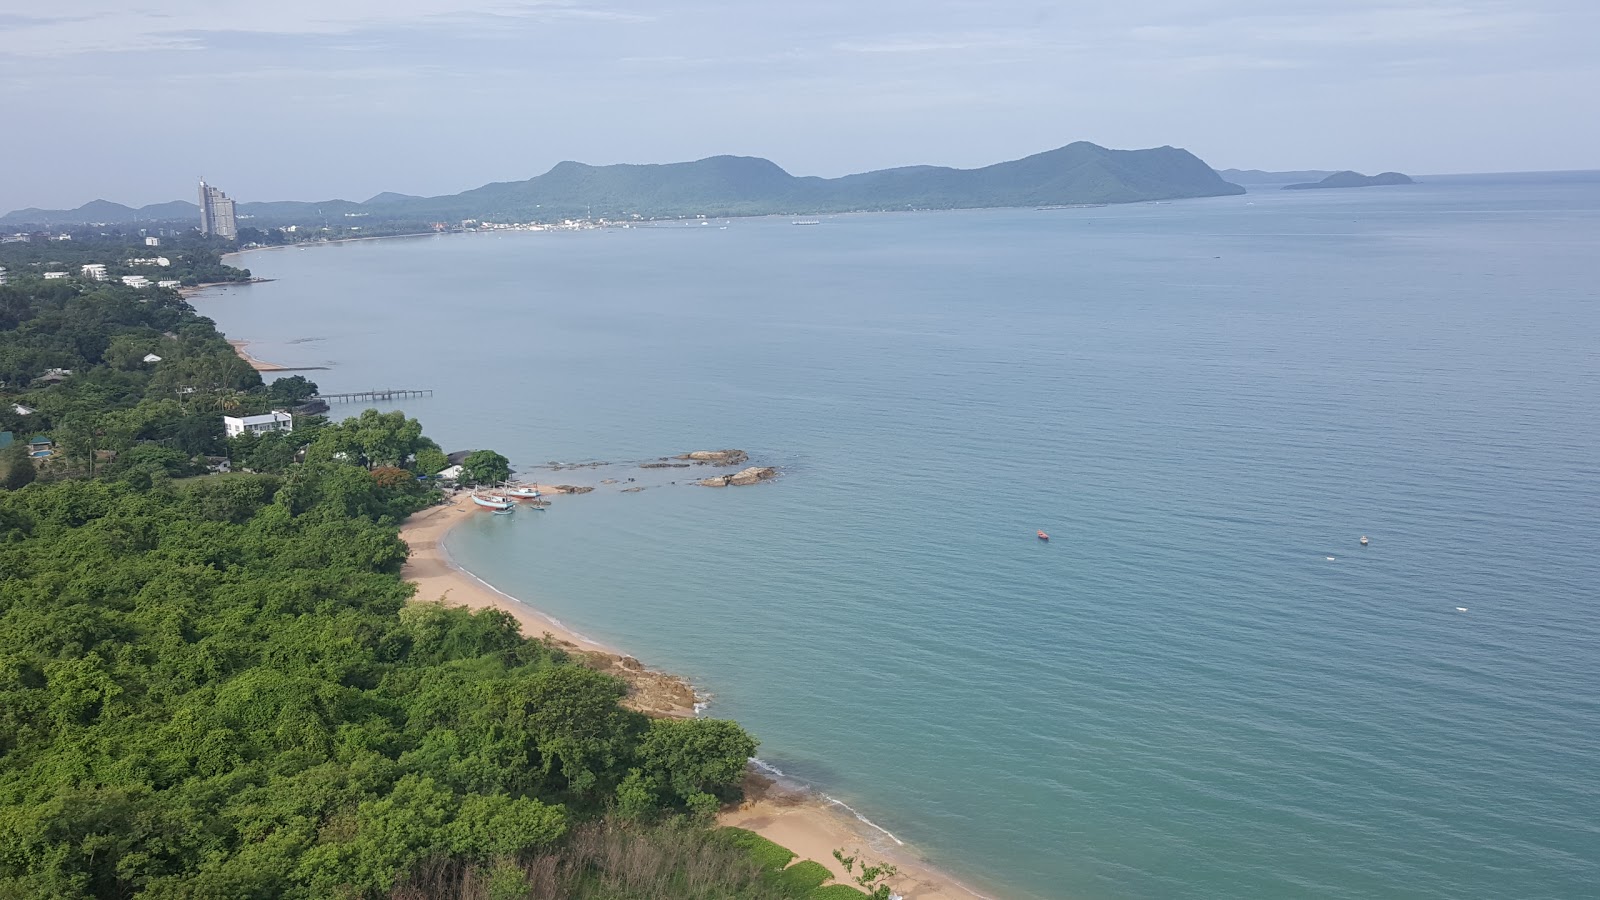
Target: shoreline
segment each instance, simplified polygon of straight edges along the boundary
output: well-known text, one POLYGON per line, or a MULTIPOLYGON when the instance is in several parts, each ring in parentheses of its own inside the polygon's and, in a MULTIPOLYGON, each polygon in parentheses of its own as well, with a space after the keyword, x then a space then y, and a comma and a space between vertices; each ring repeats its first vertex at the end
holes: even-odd
POLYGON ((327 370, 327 366, 292 367, 276 364, 259 359, 250 354, 247 349, 251 341, 235 339, 226 339, 229 344, 240 358, 259 373, 272 373, 314 371, 322 371, 327 370))
MULTIPOLYGON (((433 602, 506 612, 522 626, 524 636, 538 640, 541 635, 566 651, 582 657, 584 664, 618 676, 630 686, 625 705, 654 716, 694 716, 700 700, 689 683, 673 675, 646 669, 640 662, 579 633, 540 610, 497 589, 457 564, 451 557, 443 541, 453 528, 480 512, 471 502, 469 492, 462 492, 447 504, 431 507, 409 516, 400 526, 400 537, 411 548, 400 576, 417 587, 412 602, 433 602)), ((832 857, 835 848, 854 854, 858 848, 871 858, 892 863, 901 870, 892 885, 905 900, 991 900, 931 866, 896 837, 837 800, 797 786, 790 786, 752 766, 745 779, 745 800, 736 807, 725 808, 719 816, 719 824, 749 829, 797 853, 797 859, 811 859, 827 867, 838 883, 851 884, 849 877, 832 857)), ((538 485, 541 491, 555 493, 552 486, 538 485)))

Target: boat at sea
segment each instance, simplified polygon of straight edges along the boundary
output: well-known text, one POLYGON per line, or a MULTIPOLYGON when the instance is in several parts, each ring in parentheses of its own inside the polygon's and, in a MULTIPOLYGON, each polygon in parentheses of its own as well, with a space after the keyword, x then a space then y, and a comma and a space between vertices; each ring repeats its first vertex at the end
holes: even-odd
POLYGON ((471 496, 473 503, 480 507, 499 511, 512 509, 514 505, 512 501, 505 496, 495 495, 481 495, 474 492, 471 496))
POLYGON ((1080 204, 1062 204, 1037 206, 1035 209, 1039 211, 1070 209, 1079 209, 1102 208, 1108 205, 1104 203, 1084 203, 1080 204))
POLYGON ((1038 530, 1036 533, 1039 540, 1048 542, 1050 538, 1048 534, 1042 530, 1038 530))
POLYGON ((820 220, 813 220, 796 220, 791 223, 794 225, 820 225, 820 220))

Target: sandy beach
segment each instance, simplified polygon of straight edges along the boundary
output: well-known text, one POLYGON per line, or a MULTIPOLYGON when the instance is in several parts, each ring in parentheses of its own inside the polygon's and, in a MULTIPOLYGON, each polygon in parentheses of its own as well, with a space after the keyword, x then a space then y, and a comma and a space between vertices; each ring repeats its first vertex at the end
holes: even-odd
POLYGON ((233 347, 237 355, 258 372, 267 372, 288 371, 287 367, 261 360, 250 354, 247 349, 249 342, 241 340, 229 339, 228 343, 233 347))
POLYGON ((238 356, 258 372, 266 373, 270 372, 275 373, 309 371, 322 371, 328 368, 324 366, 294 367, 280 365, 259 359, 248 352, 249 341, 229 339, 228 343, 233 347, 238 356))
MULTIPOLYGON (((526 637, 545 637, 573 653, 583 655, 586 664, 618 676, 629 684, 628 706, 653 715, 693 716, 696 696, 688 684, 675 676, 646 669, 636 660, 587 639, 530 606, 501 593, 453 564, 441 542, 449 530, 471 516, 490 514, 474 506, 465 491, 448 503, 416 513, 402 524, 400 535, 411 551, 401 575, 418 586, 414 600, 502 610, 518 620, 526 637)), ((901 871, 890 883, 905 900, 970 900, 984 897, 934 869, 890 837, 855 818, 849 811, 806 792, 784 788, 765 776, 752 772, 746 782, 746 802, 722 812, 721 823, 750 829, 798 853, 798 859, 811 859, 826 865, 843 884, 850 879, 832 857, 834 848, 860 854, 871 862, 888 861, 901 871)), ((540 485, 541 491, 556 495, 554 486, 540 485)))

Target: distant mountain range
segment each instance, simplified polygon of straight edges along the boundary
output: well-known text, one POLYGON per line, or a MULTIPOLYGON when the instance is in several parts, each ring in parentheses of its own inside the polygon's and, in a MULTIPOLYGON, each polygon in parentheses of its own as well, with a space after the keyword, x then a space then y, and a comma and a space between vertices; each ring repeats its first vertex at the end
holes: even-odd
MULTIPOLYGON (((351 216, 388 222, 481 220, 498 221, 547 221, 588 216, 612 218, 640 217, 788 215, 888 210, 1034 206, 1091 203, 1119 203, 1241 194, 1245 189, 1225 180, 1192 153, 1174 147, 1115 151, 1084 141, 1024 158, 969 170, 930 166, 889 169, 831 179, 794 176, 764 158, 722 156, 675 164, 594 166, 564 161, 544 174, 524 181, 495 183, 449 196, 422 197, 386 192, 362 202, 239 202, 237 212, 255 226, 348 224, 351 216)), ((86 223, 126 224, 199 219, 197 206, 180 200, 136 209, 99 199, 74 210, 19 209, 0 219, 0 226, 62 226, 86 223)))
POLYGON ((1414 180, 1404 174, 1396 172, 1386 172, 1373 176, 1367 176, 1351 170, 1333 173, 1318 181, 1302 183, 1293 183, 1282 186, 1284 190, 1301 190, 1347 188, 1392 185, 1415 184, 1414 180))

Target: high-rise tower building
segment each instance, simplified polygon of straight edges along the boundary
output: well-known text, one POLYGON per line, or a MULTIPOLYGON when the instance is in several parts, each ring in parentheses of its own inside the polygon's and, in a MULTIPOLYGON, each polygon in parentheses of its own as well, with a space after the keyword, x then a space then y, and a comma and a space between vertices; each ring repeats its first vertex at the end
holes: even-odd
POLYGON ((199 184, 199 201, 202 233, 232 240, 237 238, 234 201, 219 189, 208 185, 202 179, 199 184))

